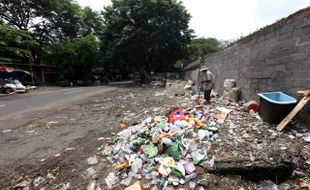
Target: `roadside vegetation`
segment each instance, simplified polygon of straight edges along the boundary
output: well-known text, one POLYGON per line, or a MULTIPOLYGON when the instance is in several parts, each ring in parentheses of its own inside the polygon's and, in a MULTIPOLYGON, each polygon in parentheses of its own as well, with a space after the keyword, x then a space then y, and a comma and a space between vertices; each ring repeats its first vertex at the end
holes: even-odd
POLYGON ((112 76, 117 75, 123 77, 135 72, 172 72, 177 71, 192 61, 217 51, 223 47, 223 43, 214 38, 198 38, 194 36, 194 31, 189 28, 190 14, 180 1, 172 0, 138 1, 120 0, 113 0, 110 6, 102 7, 102 11, 95 11, 88 7, 82 7, 72 0, 55 0, 51 1, 39 0, 1 0, 0 5, 0 62, 30 63, 37 64, 56 65, 59 71, 59 78, 71 80, 87 79, 94 74, 104 75, 108 73, 112 76))

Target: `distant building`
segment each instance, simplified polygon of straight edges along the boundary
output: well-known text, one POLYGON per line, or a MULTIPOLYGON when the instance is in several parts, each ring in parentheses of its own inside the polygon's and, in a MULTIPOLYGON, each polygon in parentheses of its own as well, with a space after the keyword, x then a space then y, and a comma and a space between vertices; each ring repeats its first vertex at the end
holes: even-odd
POLYGON ((29 63, 12 63, 0 62, 0 67, 2 67, 3 71, 0 70, 0 78, 8 78, 17 79, 23 83, 24 84, 32 84, 31 69, 32 71, 35 85, 43 85, 56 82, 58 71, 56 66, 44 65, 31 65, 30 67, 29 63), (15 69, 11 72, 5 71, 3 67, 6 67, 10 69, 15 69))

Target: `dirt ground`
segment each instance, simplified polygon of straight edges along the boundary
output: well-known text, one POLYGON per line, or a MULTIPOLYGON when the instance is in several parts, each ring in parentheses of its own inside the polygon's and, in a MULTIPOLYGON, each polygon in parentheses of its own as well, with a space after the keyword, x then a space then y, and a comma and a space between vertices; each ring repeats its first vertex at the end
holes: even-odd
POLYGON ((15 129, 9 133, 0 133, 1 152, 0 167, 0 189, 10 189, 21 180, 25 178, 32 178, 36 176, 43 176, 50 172, 56 171, 57 177, 53 183, 56 184, 67 181, 80 187, 86 182, 78 173, 84 169, 87 165, 84 161, 90 156, 96 154, 97 149, 103 142, 96 139, 100 137, 108 137, 114 132, 118 131, 118 123, 122 120, 126 119, 133 123, 139 122, 148 114, 153 113, 155 108, 161 108, 156 112, 163 112, 162 106, 167 105, 181 106, 172 99, 164 99, 159 96, 154 96, 158 92, 151 88, 121 88, 115 91, 109 92, 100 96, 96 96, 82 102, 50 115, 33 120, 15 129), (64 150, 71 147, 75 149, 71 151, 64 150), (60 154, 59 158, 54 156, 60 154), (60 170, 62 174, 57 174, 60 170))
MULTIPOLYGON (((98 150, 105 143, 110 141, 112 136, 121 130, 117 127, 122 120, 129 125, 134 125, 139 123, 149 116, 153 115, 166 115, 172 108, 177 107, 187 109, 194 106, 193 102, 181 96, 177 97, 174 92, 161 88, 131 86, 121 88, 104 94, 95 96, 56 112, 46 112, 47 115, 34 119, 18 127, 7 133, 0 133, 0 189, 85 189, 93 182, 98 183, 102 189, 106 188, 105 179, 112 165, 101 157, 98 150), (87 158, 97 155, 99 163, 93 166, 97 174, 90 176, 87 171, 90 167, 87 162, 87 158)), ((206 189, 256 189, 262 183, 258 180, 255 181, 244 179, 241 172, 229 172, 229 166, 227 171, 217 173, 216 171, 206 174, 203 168, 198 172, 197 183, 206 189)), ((253 155, 258 158, 260 154, 267 155, 272 153, 269 145, 257 152, 250 142, 241 140, 237 145, 232 143, 233 134, 226 128, 223 136, 227 136, 223 143, 218 142, 214 145, 228 152, 218 152, 219 157, 218 167, 226 167, 228 156, 233 157, 234 152, 235 148, 242 148, 242 144, 248 147, 247 153, 252 155, 234 155, 242 161, 253 155), (263 154, 267 148, 271 151, 263 154)), ((247 131, 250 135, 253 130, 264 140, 258 144, 268 145, 273 142, 278 147, 290 140, 287 136, 279 137, 280 140, 270 139, 268 137, 272 132, 265 135, 257 132, 255 128, 247 131)), ((280 160, 276 164, 281 164, 292 158, 293 154, 298 154, 297 147, 302 147, 301 140, 291 144, 294 148, 286 154, 285 149, 277 153, 274 157, 282 155, 280 160)), ((241 131, 239 135, 250 138, 241 131)), ((290 185, 290 190, 299 187, 290 185)), ((242 162, 235 159, 233 161, 240 164, 242 162)), ((263 126, 266 130, 271 126, 263 126)), ((180 83, 180 88, 185 84, 180 83)), ((274 162, 268 162, 270 166, 274 162)), ((254 169, 248 172, 256 172, 254 169)), ((123 186, 116 189, 124 189, 123 186)))

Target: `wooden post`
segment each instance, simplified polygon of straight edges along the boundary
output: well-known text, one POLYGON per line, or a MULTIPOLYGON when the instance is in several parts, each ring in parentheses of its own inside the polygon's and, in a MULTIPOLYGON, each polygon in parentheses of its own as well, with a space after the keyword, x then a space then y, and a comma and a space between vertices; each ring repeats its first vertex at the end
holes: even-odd
POLYGON ((310 90, 306 90, 308 91, 300 91, 296 92, 299 94, 303 94, 304 96, 303 98, 295 107, 282 121, 281 123, 277 125, 276 129, 279 131, 280 131, 284 128, 286 127, 286 126, 295 116, 307 103, 310 99, 310 90))

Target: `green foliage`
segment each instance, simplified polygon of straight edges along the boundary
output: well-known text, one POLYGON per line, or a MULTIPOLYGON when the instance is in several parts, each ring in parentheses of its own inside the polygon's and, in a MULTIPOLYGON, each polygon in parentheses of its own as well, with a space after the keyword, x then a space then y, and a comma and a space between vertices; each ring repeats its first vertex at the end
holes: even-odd
POLYGON ((104 60, 105 66, 114 70, 133 71, 131 70, 160 71, 166 71, 171 70, 178 59, 185 56, 186 49, 191 39, 191 35, 192 31, 188 27, 190 15, 180 1, 172 0, 112 0, 112 5, 105 8, 105 12, 103 12, 104 20, 106 27, 101 39, 101 50, 104 60))
POLYGON ((85 79, 89 78, 92 74, 93 69, 97 67, 99 62, 99 53, 98 42, 94 38, 90 36, 86 36, 78 40, 71 41, 67 41, 62 43, 51 44, 47 50, 48 53, 44 56, 44 61, 50 64, 57 65, 63 77, 63 78, 75 80, 80 79, 85 79))
POLYGON ((90 7, 86 7, 82 10, 81 23, 82 23, 81 32, 80 32, 82 36, 93 35, 93 36, 97 36, 101 35, 104 28, 103 25, 103 20, 102 15, 95 11, 93 11, 90 7))
POLYGON ((0 61, 5 62, 18 62, 27 61, 27 63, 30 56, 31 58, 31 51, 39 45, 30 34, 24 31, 16 29, 12 29, 3 25, 0 24, 0 61))
POLYGON ((195 38, 197 39, 193 39, 190 45, 189 50, 190 55, 189 58, 190 61, 193 61, 199 58, 199 57, 203 57, 215 52, 221 49, 221 42, 214 38, 195 38))
POLYGON ((54 0, 50 1, 44 0, 0 0, 0 21, 8 25, 16 28, 34 33, 40 41, 44 40, 63 41, 70 39, 74 39, 77 37, 80 26, 80 18, 82 14, 80 6, 72 0, 54 0))

